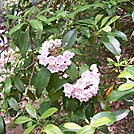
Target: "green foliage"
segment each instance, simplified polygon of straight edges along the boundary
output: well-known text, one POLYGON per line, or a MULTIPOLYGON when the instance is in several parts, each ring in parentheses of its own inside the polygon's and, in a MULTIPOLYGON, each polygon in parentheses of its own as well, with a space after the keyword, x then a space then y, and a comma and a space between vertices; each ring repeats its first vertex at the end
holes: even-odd
MULTIPOLYGON (((0 56, 1 60, 0 67, 0 111, 7 115, 14 116, 20 114, 18 118, 16 119, 15 124, 24 124, 25 128, 24 134, 30 133, 33 131, 37 132, 35 128, 40 127, 41 129, 40 133, 53 134, 71 133, 82 134, 94 134, 97 129, 102 131, 104 127, 108 131, 107 126, 112 125, 115 121, 119 121, 128 115, 130 111, 129 109, 123 109, 112 112, 111 111, 109 102, 114 102, 120 100, 126 101, 129 98, 132 103, 128 106, 133 106, 134 82, 134 72, 133 41, 133 29, 132 25, 134 21, 134 14, 133 7, 134 3, 129 0, 123 0, 97 1, 80 0, 68 1, 69 0, 40 1, 18 0, 12 4, 7 2, 2 8, 2 12, 7 20, 1 24, 4 26, 4 32, 0 34, 0 56), (65 96, 63 85, 67 83, 74 84, 79 81, 81 76, 85 71, 90 70, 91 64, 97 64, 100 75, 101 74, 98 94, 96 96, 92 93, 91 98, 85 102, 81 102, 73 96, 74 98, 65 96), (61 39, 62 43, 60 48, 49 49, 50 52, 47 57, 51 56, 58 57, 59 53, 61 56, 67 50, 75 54, 65 71, 61 71, 53 73, 48 69, 49 64, 43 66, 40 61, 38 55, 47 51, 46 47, 41 53, 40 49, 44 41, 48 41, 52 39, 61 39), (8 38, 8 42, 4 41, 6 36, 8 38), (95 106, 100 106, 97 110, 95 106), (107 89, 106 93, 103 89, 107 89), (98 110, 100 108, 102 112, 98 110)), ((0 134, 6 133, 4 119, 0 115, 0 134)), ((56 63, 59 67, 60 65, 57 60, 51 67, 54 67, 56 63)), ((46 62, 44 56, 42 59, 43 63, 46 62)), ((83 89, 86 90, 92 86, 92 83, 90 86, 83 89)))

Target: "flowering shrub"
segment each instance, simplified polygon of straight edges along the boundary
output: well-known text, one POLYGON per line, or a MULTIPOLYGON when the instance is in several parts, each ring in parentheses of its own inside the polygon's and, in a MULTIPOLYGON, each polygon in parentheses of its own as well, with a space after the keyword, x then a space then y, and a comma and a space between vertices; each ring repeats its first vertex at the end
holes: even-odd
POLYGON ((119 1, 115 0, 105 1, 100 2, 99 0, 95 1, 81 0, 63 0, 65 1, 57 0, 51 1, 37 0, 19 0, 8 4, 1 10, 3 15, 6 16, 6 21, 1 23, 5 29, 0 31, 0 81, 1 85, 0 92, 0 110, 3 116, 0 116, 0 133, 5 134, 5 125, 3 117, 8 115, 16 119, 15 124, 23 124, 24 134, 27 134, 31 132, 36 133, 56 134, 69 133, 84 134, 88 133, 92 134, 99 130, 100 131, 108 133, 108 127, 114 123, 126 117, 133 109, 134 77, 133 37, 133 29, 132 25, 134 21, 133 2, 126 0, 119 1), (118 102, 118 100, 123 100, 124 104, 126 101, 126 109, 116 110, 117 111, 111 110, 111 104, 114 102, 118 102), (131 110, 127 108, 131 106, 131 110))
POLYGON ((42 45, 41 50, 39 50, 39 53, 42 54, 38 56, 39 62, 41 64, 45 66, 48 65, 47 67, 48 71, 49 69, 51 73, 59 72, 60 71, 64 72, 68 67, 69 66, 71 65, 71 60, 69 59, 73 58, 73 57, 75 54, 69 51, 64 51, 63 54, 60 54, 61 40, 59 39, 54 39, 56 40, 45 41, 42 45))
POLYGON ((81 78, 80 78, 73 84, 71 84, 67 83, 63 85, 64 87, 64 91, 63 91, 68 98, 72 97, 73 98, 77 98, 81 102, 85 101, 86 102, 90 100, 88 99, 90 99, 98 93, 96 92, 100 89, 98 89, 98 85, 100 80, 99 78, 100 74, 99 75, 98 70, 95 64, 93 64, 92 66, 91 64, 90 71, 88 70, 82 73, 81 78))

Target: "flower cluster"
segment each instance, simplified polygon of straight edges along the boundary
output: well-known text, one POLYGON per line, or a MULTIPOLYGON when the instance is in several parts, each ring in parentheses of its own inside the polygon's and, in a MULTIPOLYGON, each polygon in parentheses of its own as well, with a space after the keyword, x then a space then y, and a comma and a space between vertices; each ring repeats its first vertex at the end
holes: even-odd
POLYGON ((61 41, 62 40, 58 39, 53 40, 53 39, 49 41, 45 41, 42 45, 41 50, 39 50, 39 53, 42 54, 38 56, 39 62, 41 64, 48 67, 46 68, 49 69, 51 73, 59 72, 60 71, 64 72, 68 67, 69 66, 71 65, 71 60, 69 59, 73 58, 74 55, 75 54, 69 51, 65 51, 61 54, 59 54, 60 49, 61 45, 61 41))
POLYGON ((82 102, 84 101, 86 102, 91 98, 96 95, 98 90, 99 90, 98 87, 100 79, 99 76, 101 75, 98 73, 98 69, 96 65, 97 64, 92 64, 90 68, 90 70, 88 70, 83 73, 82 74, 80 78, 74 83, 73 84, 67 83, 63 85, 64 89, 65 97, 66 95, 69 99, 70 97, 79 99, 81 103, 82 102))

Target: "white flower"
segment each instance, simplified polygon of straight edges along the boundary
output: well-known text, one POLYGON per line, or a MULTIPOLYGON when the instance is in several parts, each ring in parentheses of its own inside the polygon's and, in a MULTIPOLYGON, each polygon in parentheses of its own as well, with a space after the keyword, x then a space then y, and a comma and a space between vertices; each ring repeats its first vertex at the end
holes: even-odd
POLYGON ((48 58, 48 61, 49 65, 55 65, 56 63, 56 58, 54 56, 50 56, 46 58, 48 58))
POLYGON ((69 51, 65 51, 63 54, 63 55, 66 59, 70 59, 73 58, 73 57, 75 54, 69 51))
POLYGON ((98 87, 98 86, 100 79, 99 80, 100 74, 98 72, 97 67, 98 66, 95 65, 91 66, 91 71, 88 70, 82 73, 81 78, 80 78, 75 82, 73 83, 75 84, 66 84, 70 86, 64 86, 64 90, 65 96, 75 98, 79 100, 80 100, 80 102, 86 101, 84 102, 86 102, 91 98, 96 95, 98 90, 99 90, 98 87), (71 91, 70 89, 71 86, 71 91))
POLYGON ((59 39, 54 39, 56 40, 51 39, 50 41, 45 41, 42 45, 41 49, 39 51, 40 55, 37 58, 39 59, 39 63, 45 66, 49 65, 48 66, 47 68, 51 71, 49 72, 54 73, 60 71, 64 72, 68 67, 69 65, 70 67, 71 63, 70 57, 71 59, 74 55, 75 54, 69 51, 66 51, 62 54, 58 54, 59 49, 60 51, 59 47, 61 46, 61 40, 59 39))
POLYGON ((58 72, 58 67, 54 65, 48 65, 47 69, 50 70, 51 74, 52 73, 58 72))

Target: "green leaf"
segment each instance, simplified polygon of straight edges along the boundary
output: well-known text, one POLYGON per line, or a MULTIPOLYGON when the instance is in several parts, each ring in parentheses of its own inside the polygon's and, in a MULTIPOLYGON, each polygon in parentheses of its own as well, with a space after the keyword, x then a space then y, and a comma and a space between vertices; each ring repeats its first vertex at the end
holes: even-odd
POLYGON ((116 121, 118 121, 124 118, 129 114, 130 110, 128 109, 120 109, 122 110, 118 110, 114 112, 116 119, 116 121))
POLYGON ((70 111, 70 112, 74 111, 74 113, 79 106, 79 101, 77 99, 71 98, 66 98, 65 104, 64 104, 66 111, 70 111))
POLYGON ((125 70, 121 72, 117 78, 132 78, 130 79, 134 80, 134 75, 133 75, 125 70))
POLYGON ((11 107, 16 111, 20 110, 19 109, 18 103, 15 99, 11 97, 11 98, 8 99, 8 102, 11 107))
POLYGON ((90 120, 91 118, 91 116, 92 118, 95 113, 95 111, 94 104, 92 103, 90 103, 90 105, 86 107, 85 111, 86 117, 86 119, 90 120))
POLYGON ((120 16, 114 16, 113 18, 109 20, 109 22, 105 25, 108 26, 110 25, 120 18, 120 16))
POLYGON ((79 125, 75 123, 71 122, 68 122, 64 124, 64 127, 68 129, 70 130, 68 131, 71 131, 78 132, 82 127, 79 125))
POLYGON ((128 82, 130 83, 125 83, 119 86, 118 90, 121 91, 127 90, 133 88, 134 87, 134 83, 132 83, 128 82))
POLYGON ((89 28, 87 27, 82 27, 84 26, 80 27, 81 32, 82 32, 88 39, 90 36, 89 28))
POLYGON ((77 134, 94 134, 95 130, 96 129, 90 126, 91 125, 87 125, 85 126, 76 133, 77 134))
POLYGON ((98 14, 95 18, 95 24, 97 24, 103 16, 103 14, 98 14))
POLYGON ((25 32, 21 34, 20 39, 21 40, 19 44, 19 47, 22 57, 25 57, 28 47, 29 43, 29 30, 25 31, 25 32))
POLYGON ((98 122, 100 122, 100 124, 104 125, 105 124, 105 125, 108 125, 108 126, 112 124, 115 122, 116 118, 115 118, 115 115, 112 112, 106 111, 106 112, 101 112, 93 116, 93 118, 91 119, 91 123, 90 124, 91 124, 91 126, 94 126, 94 123, 95 123, 95 126, 99 125, 99 123, 98 122), (102 118, 106 119, 104 121, 106 122, 103 124, 103 119, 102 118), (107 120, 106 118, 108 118, 107 120), (96 123, 95 123, 96 122, 96 123))
POLYGON ((11 90, 12 85, 11 82, 11 78, 10 77, 6 78, 6 80, 4 86, 4 90, 6 94, 9 94, 11 90))
POLYGON ((19 91, 23 93, 25 89, 23 82, 17 77, 15 78, 14 79, 14 83, 16 87, 19 91))
POLYGON ((36 77, 36 78, 34 86, 36 87, 36 93, 38 98, 41 96, 42 92, 47 86, 49 82, 50 77, 50 73, 47 69, 46 67, 42 67, 40 71, 38 73, 36 77))
POLYGON ((46 132, 46 134, 62 134, 61 130, 56 126, 52 124, 46 124, 48 125, 44 126, 44 132, 46 132))
POLYGON ((40 32, 44 31, 43 30, 43 26, 41 22, 37 20, 30 20, 29 22, 33 29, 35 29, 39 31, 40 32))
POLYGON ((83 75, 81 74, 83 73, 89 69, 89 66, 87 64, 83 64, 80 68, 79 72, 79 76, 83 75))
POLYGON ((74 81, 76 80, 78 75, 78 71, 75 64, 73 62, 70 67, 69 65, 69 68, 67 69, 67 73, 73 82, 74 81))
POLYGON ((29 118, 25 116, 21 116, 19 117, 15 120, 15 124, 22 124, 32 120, 32 119, 29 118))
POLYGON ((103 42, 106 48, 114 54, 116 55, 120 55, 121 52, 120 45, 119 41, 115 38, 111 36, 105 37, 103 35, 102 39, 102 43, 103 42), (108 41, 109 41, 109 42, 108 43, 108 41))
POLYGON ((34 108, 35 107, 29 104, 26 104, 25 108, 26 110, 32 117, 37 118, 36 109, 34 108))
POLYGON ((50 108, 43 113, 40 118, 41 119, 45 119, 49 117, 58 110, 57 108, 53 107, 54 108, 50 108))
POLYGON ((127 66, 126 68, 125 66, 125 71, 126 71, 133 75, 134 77, 134 67, 132 66, 127 66))
POLYGON ((103 117, 98 119, 92 124, 92 127, 97 128, 97 127, 105 125, 109 123, 110 122, 112 121, 110 119, 106 117, 103 117))
POLYGON ((22 24, 18 24, 12 28, 9 32, 10 36, 11 35, 16 31, 20 29, 25 23, 20 23, 22 24))
POLYGON ((0 134, 6 134, 6 127, 5 122, 2 116, 0 116, 0 134))
POLYGON ((100 101, 100 105, 102 109, 106 110, 110 110, 110 107, 108 103, 104 100, 100 100, 102 99, 98 100, 100 101))
POLYGON ((103 18, 101 23, 101 27, 103 27, 106 23, 110 17, 109 16, 104 18, 103 18))
POLYGON ((66 49, 72 48, 72 47, 74 44, 76 40, 77 36, 77 30, 76 29, 72 29, 74 30, 70 30, 68 33, 67 32, 63 38, 62 42, 62 46, 66 49))
POLYGON ((102 30, 106 32, 111 32, 111 30, 112 30, 110 26, 105 26, 105 27, 100 30, 102 30))
POLYGON ((119 31, 114 31, 110 34, 113 36, 119 37, 123 40, 127 41, 127 37, 123 32, 119 31))
POLYGON ((114 101, 121 100, 126 98, 134 94, 134 87, 133 89, 124 91, 123 92, 121 91, 113 90, 108 96, 108 100, 109 102, 114 101))
POLYGON ((38 19, 46 23, 47 25, 48 21, 47 18, 45 16, 41 15, 42 16, 37 16, 38 19))
POLYGON ((6 15, 8 19, 14 19, 12 20, 16 19, 20 19, 22 18, 14 15, 9 14, 11 15, 8 14, 6 15))
POLYGON ((36 125, 34 125, 29 127, 24 131, 24 133, 22 134, 28 134, 34 129, 36 125))

